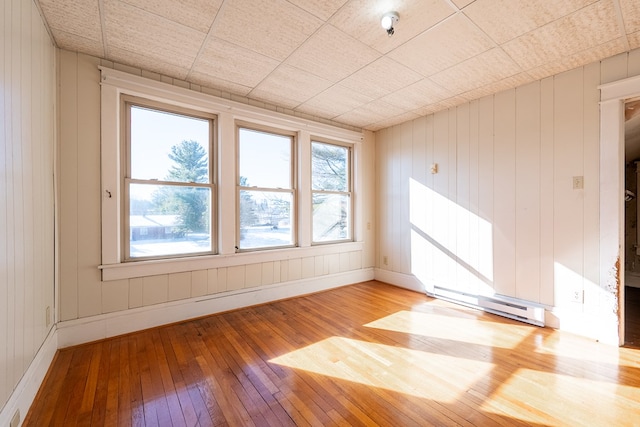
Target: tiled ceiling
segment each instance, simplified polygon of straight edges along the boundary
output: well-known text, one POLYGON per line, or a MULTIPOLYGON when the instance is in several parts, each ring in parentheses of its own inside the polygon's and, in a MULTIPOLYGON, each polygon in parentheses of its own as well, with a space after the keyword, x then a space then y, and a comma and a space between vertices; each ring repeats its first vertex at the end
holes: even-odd
POLYGON ((492 93, 520 85, 623 52, 640 47, 640 0, 259 0, 37 0, 58 47, 87 54, 169 76, 282 108, 286 111, 310 115, 360 128, 376 130, 492 93), (387 11, 397 11, 400 17, 390 38, 380 26, 380 17, 387 11))

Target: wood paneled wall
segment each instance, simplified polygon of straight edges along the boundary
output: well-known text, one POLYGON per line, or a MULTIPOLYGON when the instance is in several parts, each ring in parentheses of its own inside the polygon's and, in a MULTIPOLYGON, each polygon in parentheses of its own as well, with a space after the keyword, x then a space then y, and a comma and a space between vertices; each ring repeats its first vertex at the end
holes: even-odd
MULTIPOLYGON (((220 96, 216 91, 149 72, 98 59, 94 57, 60 50, 60 142, 59 146, 60 168, 60 321, 64 321, 129 310, 152 305, 246 289, 297 281, 372 268, 375 262, 374 239, 375 231, 371 225, 375 223, 374 188, 368 183, 374 180, 374 157, 373 134, 369 132, 370 141, 362 142, 362 175, 357 178, 363 183, 358 196, 362 199, 363 215, 358 217, 363 229, 363 250, 352 250, 348 244, 343 249, 316 256, 295 257, 287 254, 274 261, 272 255, 239 266, 237 261, 217 268, 102 282, 99 267, 101 263, 101 245, 100 120, 100 65, 170 84, 205 93, 220 96)), ((220 144, 235 144, 231 139, 220 144)))
POLYGON ((583 313, 592 312, 599 303, 599 92, 597 85, 640 74, 640 51, 636 50, 520 87, 499 93, 376 132, 378 184, 378 268, 389 272, 415 276, 423 282, 471 292, 480 292, 484 286, 499 294, 583 313), (573 177, 584 177, 584 189, 573 189, 573 177), (583 303, 572 301, 573 291, 585 292, 583 303), (437 173, 430 173, 433 164, 438 168, 437 173))
POLYGON ((4 406, 36 355, 54 321, 54 155, 55 133, 55 50, 37 9, 31 0, 6 0, 0 6, 0 252, 0 409, 4 406), (47 323, 47 307, 50 311, 50 319, 47 323))

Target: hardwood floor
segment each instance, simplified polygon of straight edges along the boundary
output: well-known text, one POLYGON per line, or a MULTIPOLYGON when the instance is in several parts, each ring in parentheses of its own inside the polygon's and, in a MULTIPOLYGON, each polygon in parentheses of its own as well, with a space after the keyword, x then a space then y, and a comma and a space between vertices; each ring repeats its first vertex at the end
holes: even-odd
POLYGON ((523 426, 550 425, 619 426, 640 424, 640 350, 609 346, 554 330, 530 326, 423 296, 374 281, 307 296, 240 310, 150 330, 59 351, 25 421, 25 426, 126 425, 171 426, 274 426, 310 425, 389 426, 461 425, 466 426, 523 426))

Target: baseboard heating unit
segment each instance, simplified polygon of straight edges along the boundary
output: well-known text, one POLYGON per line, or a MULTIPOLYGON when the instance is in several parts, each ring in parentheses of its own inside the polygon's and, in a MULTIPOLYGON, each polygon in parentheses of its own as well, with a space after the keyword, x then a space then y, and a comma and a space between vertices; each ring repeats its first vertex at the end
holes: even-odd
POLYGON ((544 308, 533 303, 512 298, 499 296, 491 297, 471 294, 444 288, 435 287, 434 294, 428 293, 429 296, 434 297, 458 304, 477 309, 530 324, 543 327, 544 325, 544 308))

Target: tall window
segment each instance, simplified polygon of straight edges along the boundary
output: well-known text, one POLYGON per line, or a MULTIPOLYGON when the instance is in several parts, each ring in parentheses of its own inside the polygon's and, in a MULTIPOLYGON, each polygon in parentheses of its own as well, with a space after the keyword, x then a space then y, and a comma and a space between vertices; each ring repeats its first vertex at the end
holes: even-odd
POLYGON ((214 253, 213 214, 212 203, 214 199, 213 160, 213 116, 134 98, 124 98, 126 120, 126 151, 124 186, 125 225, 123 239, 125 260, 160 258, 209 253, 214 253))
POLYGON ((239 229, 237 246, 239 250, 258 249, 280 247, 289 247, 295 245, 294 194, 293 136, 240 127, 238 131, 238 190, 239 210, 238 221, 239 229))
POLYGON ((341 241, 352 239, 351 224, 351 149, 346 146, 322 142, 312 141, 312 213, 313 243, 341 241))

